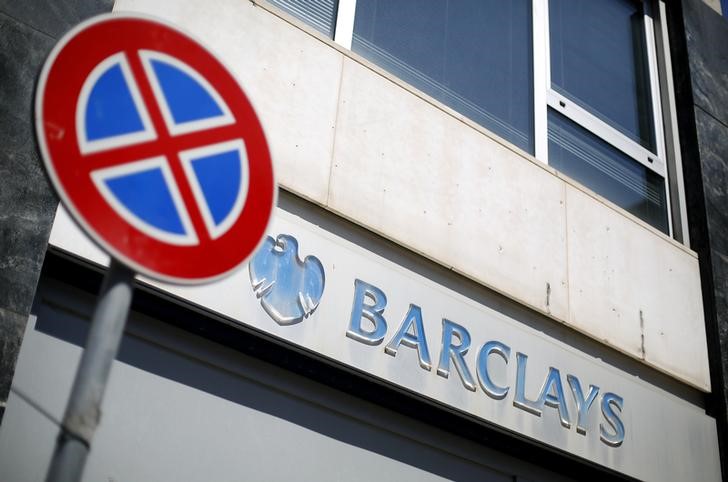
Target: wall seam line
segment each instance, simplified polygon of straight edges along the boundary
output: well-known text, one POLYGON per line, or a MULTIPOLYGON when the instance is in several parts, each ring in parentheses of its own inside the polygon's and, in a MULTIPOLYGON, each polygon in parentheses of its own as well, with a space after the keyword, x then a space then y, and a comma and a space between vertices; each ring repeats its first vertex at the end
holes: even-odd
POLYGON ((728 123, 725 122, 717 117, 700 105, 696 103, 694 106, 708 116, 720 124, 728 129, 728 123))
POLYGON ((569 231, 568 208, 568 184, 564 182, 563 185, 563 198, 564 202, 563 206, 564 214, 564 239, 565 247, 566 269, 566 294, 567 310, 565 319, 566 324, 573 325, 574 323, 571 310, 571 277, 570 268, 569 231))
POLYGON ((342 55, 341 58, 341 65, 338 89, 336 99, 336 110, 334 118, 334 124, 332 127, 333 131, 331 147, 330 163, 327 184, 325 206, 330 206, 330 201, 331 189, 334 166, 335 154, 339 117, 339 113, 341 109, 341 100, 344 66, 346 61, 346 57, 342 55))
POLYGON ((33 31, 38 33, 46 37, 51 40, 56 41, 59 39, 44 31, 37 28, 30 24, 25 21, 18 18, 14 17, 3 11, 0 11, 0 16, 5 17, 22 25, 28 28, 33 31))

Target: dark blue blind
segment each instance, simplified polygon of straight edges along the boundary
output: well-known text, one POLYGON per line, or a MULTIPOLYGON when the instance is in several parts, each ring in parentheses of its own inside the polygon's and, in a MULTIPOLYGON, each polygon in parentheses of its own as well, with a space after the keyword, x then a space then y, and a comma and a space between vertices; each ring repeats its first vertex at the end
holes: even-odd
POLYGON ((338 0, 269 0, 270 3, 284 10, 313 27, 328 37, 333 39, 335 26, 338 0))
POLYGON ((533 98, 531 2, 527 0, 504 1, 500 0, 357 0, 352 49, 402 79, 525 150, 533 153, 533 98))
POLYGON ((551 61, 551 79, 553 88, 576 102, 632 139, 654 152, 655 144, 645 39, 644 13, 640 4, 631 0, 551 0, 549 4, 551 61))
POLYGON ((549 108, 548 116, 549 165, 573 178, 626 210, 668 234, 667 208, 664 179, 660 176, 554 110, 549 108))

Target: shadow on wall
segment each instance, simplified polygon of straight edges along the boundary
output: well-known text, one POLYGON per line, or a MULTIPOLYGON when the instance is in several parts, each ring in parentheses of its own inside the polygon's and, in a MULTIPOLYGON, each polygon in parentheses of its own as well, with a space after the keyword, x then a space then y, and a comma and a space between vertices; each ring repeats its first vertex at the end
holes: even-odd
MULTIPOLYGON (((182 333, 166 324, 132 312, 117 361, 186 386, 292 423, 346 444, 366 450, 451 480, 513 480, 511 476, 484 466, 433 448, 439 444, 435 436, 424 444, 386 429, 388 414, 381 418, 361 420, 372 409, 356 410, 362 402, 323 386, 306 387, 314 382, 300 379, 281 369, 252 360, 247 356, 235 353, 205 340, 182 333), (193 338, 194 357, 172 348, 185 336, 193 338), (151 331, 163 334, 150 336, 151 341, 134 333, 151 331), (221 355, 225 361, 225 368, 211 364, 210 360, 220 360, 221 355), (312 401, 308 393, 314 391, 318 400, 312 401)), ((87 335, 93 300, 89 295, 66 288, 50 288, 42 283, 34 309, 37 319, 35 329, 39 332, 78 346, 83 346, 87 335)))

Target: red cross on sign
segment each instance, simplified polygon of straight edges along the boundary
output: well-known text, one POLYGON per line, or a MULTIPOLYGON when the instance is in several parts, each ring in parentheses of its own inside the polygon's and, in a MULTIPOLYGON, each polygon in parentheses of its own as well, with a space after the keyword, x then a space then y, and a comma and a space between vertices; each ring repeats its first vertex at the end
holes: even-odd
POLYGON ((63 202, 76 221, 104 250, 142 274, 169 282, 200 283, 222 277, 244 262, 262 239, 275 203, 275 184, 269 152, 261 125, 250 103, 234 77, 211 53, 178 29, 146 17, 112 14, 93 18, 70 31, 53 50, 41 74, 36 99, 36 132, 47 171, 63 202))

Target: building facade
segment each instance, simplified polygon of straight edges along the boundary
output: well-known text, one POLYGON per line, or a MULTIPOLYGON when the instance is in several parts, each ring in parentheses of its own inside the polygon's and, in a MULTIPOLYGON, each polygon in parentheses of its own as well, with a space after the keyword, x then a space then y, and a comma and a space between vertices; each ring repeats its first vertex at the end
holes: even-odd
MULTIPOLYGON (((249 264, 221 282, 194 288, 139 279, 124 341, 112 374, 85 474, 86 480, 388 479, 582 480, 586 479, 719 480, 726 473, 728 377, 728 281, 726 277, 728 120, 728 27, 717 2, 602 0, 395 2, 380 0, 258 1, 224 0, 217 2, 122 0, 109 2, 3 4, 0 8, 2 54, 2 235, 2 398, 7 400, 0 428, 0 480, 39 480, 45 474, 107 257, 78 229, 56 199, 43 174, 34 135, 33 94, 42 63, 58 38, 80 21, 97 13, 140 14, 167 20, 201 41, 226 64, 245 90, 265 129, 279 184, 278 203, 265 240, 249 264)), ((110 189, 141 231, 158 232, 136 204, 110 189)), ((154 80, 161 87, 155 101, 175 112, 161 75, 151 67, 146 80, 127 77, 125 86, 154 80)))

